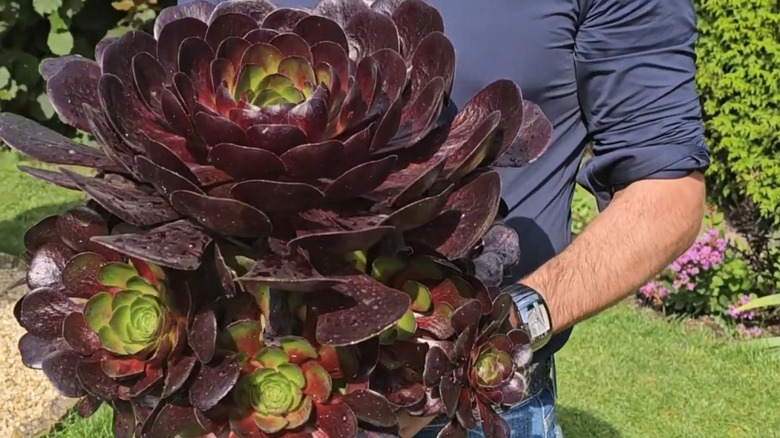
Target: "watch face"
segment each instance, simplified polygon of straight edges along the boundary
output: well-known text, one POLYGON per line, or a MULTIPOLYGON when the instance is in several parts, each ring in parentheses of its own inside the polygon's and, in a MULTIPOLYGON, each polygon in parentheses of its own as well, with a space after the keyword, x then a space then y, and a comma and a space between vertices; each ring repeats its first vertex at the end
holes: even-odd
POLYGON ((530 309, 527 314, 527 324, 532 338, 536 338, 543 335, 550 330, 550 326, 545 314, 545 310, 541 306, 537 305, 530 309))

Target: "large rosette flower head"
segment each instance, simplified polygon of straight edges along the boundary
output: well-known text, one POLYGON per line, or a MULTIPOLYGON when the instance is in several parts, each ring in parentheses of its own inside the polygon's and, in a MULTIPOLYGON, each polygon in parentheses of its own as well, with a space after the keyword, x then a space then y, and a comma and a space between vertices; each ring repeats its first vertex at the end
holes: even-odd
POLYGON ((118 429, 131 429, 135 424, 134 409, 140 413, 148 407, 144 395, 159 389, 166 379, 167 363, 180 345, 186 325, 187 300, 172 299, 169 287, 170 280, 162 268, 138 259, 128 258, 90 241, 90 237, 106 235, 125 226, 109 220, 110 215, 94 204, 89 203, 55 216, 45 218, 29 229, 25 236, 25 258, 29 264, 26 282, 30 291, 18 301, 15 313, 18 321, 28 332, 20 339, 19 346, 24 364, 31 368, 42 369, 56 388, 67 397, 82 397, 78 411, 84 415, 92 414, 103 402, 112 404, 118 412, 115 419, 118 429))
POLYGON ((437 398, 452 421, 441 431, 440 436, 466 436, 467 430, 477 427, 478 418, 486 437, 503 438, 511 436, 507 422, 494 410, 499 406, 508 408, 519 404, 525 395, 526 383, 523 373, 524 368, 531 360, 530 339, 526 331, 521 329, 511 329, 507 320, 513 300, 507 293, 500 293, 493 301, 491 313, 485 317, 479 310, 481 306, 477 301, 469 301, 453 315, 453 324, 459 332, 454 343, 443 343, 431 346, 426 352, 423 380, 426 387, 436 388, 437 398))

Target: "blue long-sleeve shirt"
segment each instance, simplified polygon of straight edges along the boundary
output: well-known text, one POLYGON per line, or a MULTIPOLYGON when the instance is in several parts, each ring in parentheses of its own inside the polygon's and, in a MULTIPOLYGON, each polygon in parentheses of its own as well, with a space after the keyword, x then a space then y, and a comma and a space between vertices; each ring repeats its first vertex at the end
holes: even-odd
MULTIPOLYGON (((445 33, 454 44, 457 60, 453 99, 460 106, 491 81, 506 77, 519 83, 525 98, 537 103, 554 126, 552 146, 540 159, 523 168, 501 168, 503 198, 509 208, 509 223, 518 231, 521 241, 521 261, 515 276, 524 276, 560 252, 570 242, 571 200, 576 181, 595 195, 601 208, 605 207, 614 191, 640 179, 681 177, 695 170, 705 171, 709 163, 709 152, 703 136, 699 100, 694 88, 696 19, 691 0, 427 0, 444 16, 445 33), (579 168, 587 143, 591 143, 594 157, 579 168)), ((552 339, 546 348, 536 354, 535 360, 542 360, 561 348, 569 337, 570 329, 552 339)), ((276 0, 277 6, 312 7, 317 0, 276 0)))

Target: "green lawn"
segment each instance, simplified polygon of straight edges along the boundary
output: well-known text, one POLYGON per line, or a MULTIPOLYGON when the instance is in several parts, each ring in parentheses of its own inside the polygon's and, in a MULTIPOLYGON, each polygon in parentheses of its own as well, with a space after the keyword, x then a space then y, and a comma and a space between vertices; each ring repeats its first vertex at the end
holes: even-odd
MULTIPOLYGON (((638 312, 625 302, 582 324, 575 329, 570 342, 558 356, 560 397, 558 410, 566 438, 729 438, 780 437, 780 363, 773 355, 727 338, 718 338, 705 329, 690 329, 679 323, 670 323, 647 312, 638 312)), ((15 168, 20 158, 13 152, 0 152, 0 199, 4 207, 0 213, 0 252, 19 254, 23 249, 22 241, 23 231, 35 221, 60 210, 82 198, 78 193, 52 187, 20 173, 15 168)), ((41 438, 110 438, 110 411, 104 407, 92 418, 83 420, 74 415, 68 417, 53 431, 41 438)))

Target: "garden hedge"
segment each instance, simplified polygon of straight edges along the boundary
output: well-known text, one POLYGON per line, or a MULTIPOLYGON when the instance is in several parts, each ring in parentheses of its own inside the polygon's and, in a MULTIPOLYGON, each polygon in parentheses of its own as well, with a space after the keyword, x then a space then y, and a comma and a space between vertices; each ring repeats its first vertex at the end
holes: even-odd
POLYGON ((709 190, 711 196, 722 204, 743 204, 745 200, 754 205, 762 219, 775 226, 780 225, 778 216, 780 201, 780 95, 780 4, 775 0, 696 0, 699 34, 697 46, 697 60, 698 72, 696 83, 702 98, 703 114, 709 145, 713 153, 709 190))
POLYGON ((75 53, 93 59, 95 45, 104 35, 120 35, 129 29, 142 28, 148 30, 159 10, 165 6, 175 4, 175 0, 30 0, 0 0, 0 112, 14 112, 37 120, 65 134, 76 134, 74 130, 59 122, 45 94, 45 85, 38 70, 41 59, 75 53))

